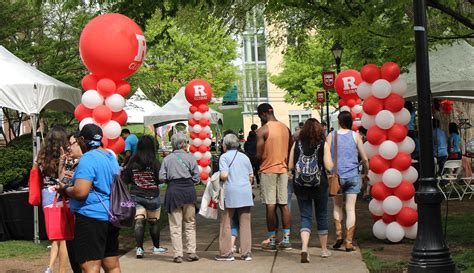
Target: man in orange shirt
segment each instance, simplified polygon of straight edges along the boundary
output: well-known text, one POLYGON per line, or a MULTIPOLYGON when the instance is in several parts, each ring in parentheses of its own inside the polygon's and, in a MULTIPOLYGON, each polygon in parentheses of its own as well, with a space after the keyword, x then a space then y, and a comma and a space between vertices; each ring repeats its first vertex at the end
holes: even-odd
POLYGON ((287 188, 288 184, 288 155, 293 142, 290 131, 286 125, 280 122, 275 118, 272 105, 265 103, 258 105, 257 112, 263 126, 257 130, 257 158, 260 163, 259 173, 260 177, 261 193, 262 202, 266 205, 266 213, 268 236, 268 240, 262 244, 262 248, 270 250, 276 250, 276 233, 277 219, 276 208, 280 208, 282 216, 283 238, 278 247, 287 250, 291 249, 290 236, 291 216, 288 207, 288 202, 292 202, 288 198, 287 188))

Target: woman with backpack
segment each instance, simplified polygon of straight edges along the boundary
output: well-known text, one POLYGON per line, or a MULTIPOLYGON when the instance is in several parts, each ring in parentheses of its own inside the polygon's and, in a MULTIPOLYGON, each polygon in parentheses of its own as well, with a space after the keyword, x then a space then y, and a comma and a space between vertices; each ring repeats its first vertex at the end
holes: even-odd
POLYGON ((167 249, 160 246, 160 228, 158 222, 160 218, 161 204, 160 200, 159 177, 160 163, 156 158, 155 147, 155 143, 152 137, 148 136, 141 136, 138 141, 136 151, 128 163, 124 171, 124 182, 130 185, 130 192, 136 203, 135 225, 134 227, 136 243, 136 258, 143 258, 144 254, 143 242, 146 222, 148 222, 149 230, 153 243, 152 254, 159 254, 166 253, 167 249))
POLYGON ((313 205, 317 223, 317 231, 321 245, 321 257, 326 258, 332 255, 327 247, 328 229, 328 215, 327 211, 328 195, 328 183, 326 170, 331 170, 333 167, 329 146, 325 141, 324 133, 321 125, 315 118, 310 118, 305 123, 303 127, 299 132, 298 140, 294 144, 291 150, 289 160, 289 167, 290 171, 294 171, 294 190, 300 211, 300 234, 302 242, 301 263, 310 263, 308 248, 312 223, 313 205))

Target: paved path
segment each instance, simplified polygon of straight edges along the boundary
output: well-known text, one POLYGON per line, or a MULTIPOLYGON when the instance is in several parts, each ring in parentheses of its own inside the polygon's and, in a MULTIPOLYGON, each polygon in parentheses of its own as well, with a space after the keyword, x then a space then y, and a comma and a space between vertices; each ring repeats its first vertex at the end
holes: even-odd
MULTIPOLYGON (((145 243, 145 258, 139 260, 135 258, 135 249, 120 258, 122 272, 138 272, 142 273, 153 272, 165 272, 178 273, 182 272, 205 273, 217 272, 234 273, 245 273, 249 272, 262 273, 297 273, 301 272, 322 273, 340 272, 367 273, 367 268, 362 259, 359 251, 348 253, 341 251, 332 251, 332 257, 324 259, 319 257, 320 252, 319 241, 315 236, 311 238, 309 251, 311 260, 309 264, 300 264, 300 250, 301 244, 298 232, 299 216, 295 198, 293 201, 292 217, 293 221, 292 244, 294 249, 290 251, 267 252, 261 249, 260 242, 266 238, 265 208, 256 197, 256 204, 252 211, 252 221, 253 261, 247 262, 236 259, 234 262, 219 262, 214 260, 214 256, 218 254, 218 244, 219 224, 218 220, 209 220, 197 215, 197 254, 202 258, 196 262, 185 262, 178 264, 172 262, 172 254, 156 255, 151 254, 150 249, 152 245, 150 240, 145 243)), ((162 245, 171 249, 169 233, 169 228, 165 227, 161 234, 162 245)), ((330 233, 329 244, 334 243, 334 235, 330 233)), ((334 229, 330 224, 330 230, 334 229)))

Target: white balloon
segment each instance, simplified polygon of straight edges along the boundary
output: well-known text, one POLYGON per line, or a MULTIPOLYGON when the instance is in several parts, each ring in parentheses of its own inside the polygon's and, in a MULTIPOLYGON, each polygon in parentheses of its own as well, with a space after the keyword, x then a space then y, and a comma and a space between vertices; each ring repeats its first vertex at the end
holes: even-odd
POLYGON ((198 165, 198 169, 199 173, 202 173, 203 171, 203 167, 202 167, 198 165))
POLYGON ((393 113, 387 110, 383 110, 376 114, 375 121, 376 125, 382 129, 386 130, 392 127, 395 121, 395 117, 394 117, 393 113))
POLYGON ((353 125, 354 124, 359 127, 361 126, 361 120, 359 119, 357 119, 353 121, 353 125))
POLYGON ((375 115, 369 115, 365 113, 364 112, 361 118, 361 123, 364 128, 368 129, 374 125, 375 125, 375 115))
POLYGON ((405 80, 399 77, 397 80, 393 81, 390 83, 391 85, 392 92, 398 94, 402 96, 406 93, 407 89, 407 84, 405 80))
POLYGON ((210 126, 205 126, 202 130, 207 133, 211 133, 211 130, 210 126))
POLYGON ((200 112, 196 111, 193 115, 193 118, 196 120, 200 120, 203 116, 204 115, 200 112))
POLYGON ((397 123, 399 123, 403 125, 407 125, 409 123, 411 116, 409 111, 405 108, 404 108, 398 112, 394 113, 395 121, 397 123))
POLYGON ((114 139, 120 136, 121 135, 121 131, 122 129, 119 123, 113 120, 111 120, 101 127, 105 136, 109 139, 114 139))
POLYGON ((404 207, 409 207, 413 209, 417 210, 417 205, 413 196, 412 198, 406 201, 402 201, 403 208, 404 207))
POLYGON ((418 178, 418 171, 412 166, 410 166, 407 170, 403 171, 402 174, 403 180, 405 180, 412 183, 416 182, 418 178))
POLYGON ((81 101, 84 106, 90 109, 94 109, 98 106, 102 104, 104 99, 103 98, 96 90, 89 90, 82 94, 82 96, 81 101))
POLYGON ((390 215, 395 215, 399 213, 403 206, 402 201, 397 197, 393 195, 391 195, 384 199, 382 206, 384 212, 390 215))
POLYGON ((384 212, 383 208, 383 204, 382 201, 379 201, 375 199, 372 199, 369 203, 369 210, 373 215, 378 216, 382 216, 384 212))
POLYGON ((211 139, 209 138, 207 138, 203 140, 203 144, 206 146, 210 146, 212 143, 211 139))
POLYGON ((196 133, 197 133, 201 132, 203 128, 202 127, 201 125, 197 124, 193 126, 193 130, 192 131, 196 133))
POLYGON ((208 119, 206 120, 211 120, 211 113, 208 111, 207 111, 203 114, 203 118, 208 119))
POLYGON ((409 227, 403 227, 405 233, 405 237, 411 239, 416 239, 417 235, 417 231, 418 223, 417 221, 415 224, 409 227))
POLYGON ((373 145, 367 141, 362 145, 364 145, 364 149, 369 159, 373 157, 374 156, 379 153, 379 147, 375 145, 373 145))
POLYGON ((191 140, 193 145, 197 147, 201 146, 203 141, 199 138, 196 138, 191 140))
POLYGON ((373 95, 377 98, 382 99, 384 99, 390 95, 391 89, 391 84, 386 80, 382 79, 378 79, 372 84, 371 91, 373 95))
POLYGON ((89 117, 85 118, 81 121, 79 125, 79 129, 82 130, 83 127, 88 124, 94 124, 94 122, 93 118, 89 117))
POLYGON ((380 219, 374 223, 372 230, 375 237, 381 240, 385 240, 386 238, 386 230, 387 224, 381 219, 380 219))
POLYGON ((121 111, 124 107, 125 105, 125 101, 124 97, 118 94, 114 94, 110 96, 105 100, 105 104, 110 108, 112 112, 117 112, 121 111))
POLYGON ((212 156, 211 152, 208 151, 204 153, 203 157, 206 159, 211 159, 212 157, 212 156))
POLYGON ((415 150, 415 143, 413 139, 411 137, 407 136, 402 142, 398 143, 398 148, 399 150, 407 153, 410 154, 415 150))
POLYGON ((390 168, 383 173, 382 180, 387 187, 391 188, 395 188, 399 186, 403 178, 401 172, 396 169, 392 168, 390 168))
POLYGON ((340 107, 339 111, 342 112, 346 111, 350 112, 351 109, 347 106, 344 106, 340 107))
POLYGON ((206 166, 203 170, 203 172, 210 173, 212 172, 210 171, 212 171, 210 166, 206 166))
POLYGON ((362 99, 364 99, 372 95, 371 89, 372 85, 366 82, 361 82, 357 88, 357 92, 358 96, 362 99))
POLYGON ((379 147, 379 152, 381 156, 385 159, 390 160, 394 158, 398 153, 398 145, 394 142, 389 140, 385 140, 379 147))
POLYGON ((386 238, 392 242, 399 242, 405 237, 405 233, 403 227, 399 224, 397 222, 393 222, 389 224, 388 224, 386 228, 386 238))
POLYGON ((353 111, 358 114, 361 113, 362 113, 363 109, 361 105, 359 104, 355 105, 352 109, 352 111, 353 111))
POLYGON ((372 185, 373 185, 378 182, 382 181, 382 177, 384 177, 380 174, 377 174, 375 173, 371 170, 368 171, 369 184, 372 185))
MULTIPOLYGON (((203 156, 202 153, 198 152, 196 152, 193 154, 196 159, 196 160, 200 160, 203 156)), ((202 172, 201 170, 200 172, 202 172)))

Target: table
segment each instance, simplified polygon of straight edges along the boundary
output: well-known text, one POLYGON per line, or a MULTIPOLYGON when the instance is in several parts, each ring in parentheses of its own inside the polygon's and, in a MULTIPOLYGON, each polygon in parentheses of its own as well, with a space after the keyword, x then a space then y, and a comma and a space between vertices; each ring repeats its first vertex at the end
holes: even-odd
MULTIPOLYGON (((13 191, 0 194, 0 241, 5 240, 34 240, 34 223, 33 206, 29 205, 28 200, 28 192, 24 191, 13 191)), ((39 234, 40 240, 47 240, 45 229, 44 216, 42 208, 40 205, 39 212, 39 222, 40 230, 39 234)))

